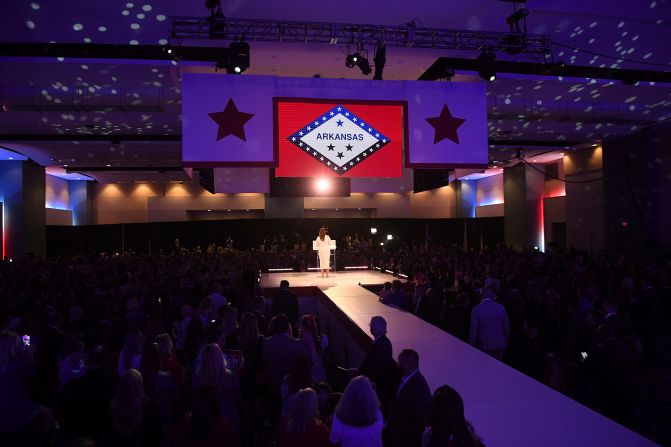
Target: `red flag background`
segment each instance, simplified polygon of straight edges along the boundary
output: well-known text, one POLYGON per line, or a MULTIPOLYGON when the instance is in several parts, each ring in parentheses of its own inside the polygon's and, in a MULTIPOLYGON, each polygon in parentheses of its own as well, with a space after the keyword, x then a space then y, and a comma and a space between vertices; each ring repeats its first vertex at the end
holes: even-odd
POLYGON ((341 177, 402 177, 402 169, 407 118, 404 114, 406 103, 402 101, 336 101, 329 99, 274 98, 275 142, 279 150, 279 163, 274 174, 279 177, 313 177, 340 176, 287 140, 290 135, 336 106, 340 104, 375 128, 390 140, 388 144, 346 173, 341 177))

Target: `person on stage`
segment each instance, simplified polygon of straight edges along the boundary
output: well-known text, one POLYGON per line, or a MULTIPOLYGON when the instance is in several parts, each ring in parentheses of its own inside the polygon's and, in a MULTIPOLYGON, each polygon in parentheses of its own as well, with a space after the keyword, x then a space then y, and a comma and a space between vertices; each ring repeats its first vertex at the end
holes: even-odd
POLYGON ((318 249, 318 253, 321 275, 322 278, 329 276, 330 252, 330 248, 329 248, 331 239, 326 233, 326 229, 322 227, 319 231, 319 235, 315 242, 318 249))

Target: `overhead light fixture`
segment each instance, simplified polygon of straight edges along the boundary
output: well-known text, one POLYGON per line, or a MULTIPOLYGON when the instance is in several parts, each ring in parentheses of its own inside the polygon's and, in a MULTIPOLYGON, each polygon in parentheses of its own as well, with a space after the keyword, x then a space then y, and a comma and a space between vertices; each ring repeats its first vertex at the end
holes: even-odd
POLYGON ((492 82, 496 80, 496 73, 493 66, 494 60, 496 59, 496 55, 492 51, 483 50, 477 58, 478 66, 478 75, 484 80, 488 82, 492 82))
POLYGON ((373 71, 367 57, 358 52, 351 54, 346 55, 345 63, 346 67, 351 68, 355 66, 359 67, 363 75, 368 75, 373 71))
POLYGON ((357 64, 363 75, 370 75, 372 71, 371 65, 366 57, 362 57, 358 59, 357 64))
POLYGON ((229 46, 228 50, 216 61, 216 69, 226 69, 227 74, 241 74, 249 68, 250 64, 250 46, 245 42, 232 42, 229 46))
POLYGON ((374 59, 374 63, 375 71, 373 78, 375 80, 382 80, 383 71, 386 63, 386 47, 382 45, 377 47, 374 59))

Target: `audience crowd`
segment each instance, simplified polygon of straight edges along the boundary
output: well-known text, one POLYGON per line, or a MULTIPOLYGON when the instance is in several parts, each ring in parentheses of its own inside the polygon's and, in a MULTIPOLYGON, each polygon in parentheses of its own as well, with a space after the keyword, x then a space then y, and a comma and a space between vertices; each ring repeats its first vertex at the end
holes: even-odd
MULTIPOLYGON (((394 360, 383 317, 371 319, 372 343, 363 363, 355 368, 340 368, 334 360, 316 315, 301 315, 297 297, 285 280, 274 298, 265 298, 257 278, 274 254, 229 249, 196 253, 101 255, 46 259, 24 258, 0 264, 0 445, 179 446, 467 446, 484 445, 464 416, 464 404, 458 392, 446 384, 432 394, 420 370, 419 353, 406 348, 394 360)), ((606 415, 626 423, 642 373, 664 365, 665 353, 659 351, 658 331, 671 321, 671 262, 657 257, 633 266, 622 258, 590 257, 580 253, 544 253, 497 248, 474 251, 455 247, 379 248, 347 237, 341 254, 351 263, 406 274, 410 282, 390 281, 379 290, 380 301, 412 313, 541 381, 553 355, 578 368, 586 401, 606 415)))
POLYGON ((456 391, 444 385, 433 397, 419 369, 419 354, 406 349, 394 360, 384 318, 376 317, 371 321, 372 345, 363 363, 358 368, 338 368, 330 354, 327 335, 322 334, 317 316, 300 314, 297 297, 285 280, 275 297, 266 300, 258 282, 259 264, 249 252, 229 250, 217 253, 154 255, 103 255, 41 259, 28 257, 0 263, 0 396, 0 445, 5 446, 312 446, 481 446, 477 435, 464 418, 463 402, 456 391))

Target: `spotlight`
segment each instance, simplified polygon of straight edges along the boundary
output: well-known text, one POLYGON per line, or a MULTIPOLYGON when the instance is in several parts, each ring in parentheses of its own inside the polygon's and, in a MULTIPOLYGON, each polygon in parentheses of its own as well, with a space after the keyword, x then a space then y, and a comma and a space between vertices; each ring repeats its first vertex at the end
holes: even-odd
POLYGON ((478 75, 484 80, 489 82, 493 82, 496 78, 496 73, 493 66, 494 60, 496 59, 496 55, 492 52, 488 51, 482 51, 480 55, 476 59, 478 63, 478 75))
POLYGON ((377 234, 377 228, 373 227, 370 230, 371 234, 377 234))
POLYGON ((356 63, 363 75, 370 75, 372 71, 371 65, 366 57, 359 57, 356 63))
POLYGON ((319 178, 316 182, 316 188, 318 192, 322 193, 326 193, 330 189, 331 183, 328 178, 319 178))
POLYGON ((225 68, 228 74, 240 74, 250 67, 250 46, 245 42, 232 42, 229 46, 226 56, 225 65, 224 67, 219 66, 221 61, 217 61, 217 68, 221 68, 225 68))
POLYGON ((375 71, 373 79, 376 80, 382 80, 383 71, 386 63, 386 46, 378 46, 375 54, 374 61, 375 71))
POLYGON ((347 54, 345 64, 347 68, 353 68, 361 58, 361 56, 358 52, 353 54, 347 54))
POLYGON ((519 29, 519 22, 529 15, 529 10, 526 8, 521 8, 506 18, 506 22, 511 28, 511 32, 513 31, 512 28, 515 24, 519 29))
POLYGON ((386 240, 391 240, 393 239, 393 235, 391 234, 387 234, 386 238, 388 239, 386 240))

